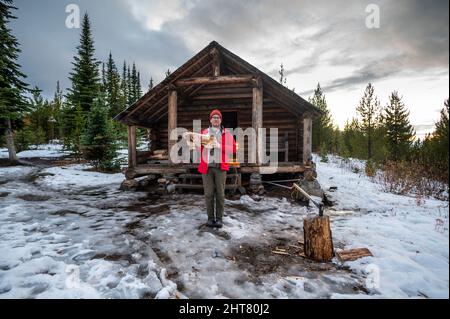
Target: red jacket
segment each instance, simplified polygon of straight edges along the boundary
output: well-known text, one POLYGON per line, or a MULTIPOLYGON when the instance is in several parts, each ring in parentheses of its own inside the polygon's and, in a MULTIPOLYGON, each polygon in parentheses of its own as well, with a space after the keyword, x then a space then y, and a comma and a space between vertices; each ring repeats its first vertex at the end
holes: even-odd
MULTIPOLYGON (((229 171, 229 154, 236 154, 236 144, 234 138, 227 129, 224 128, 222 131, 222 137, 220 142, 222 151, 221 158, 220 166, 221 170, 229 171)), ((204 152, 204 148, 202 144, 200 151, 201 153, 200 159, 200 163, 198 167, 198 172, 202 174, 206 174, 208 170, 207 154, 209 150, 204 152)), ((201 134, 208 134, 208 129, 201 130, 201 134)))

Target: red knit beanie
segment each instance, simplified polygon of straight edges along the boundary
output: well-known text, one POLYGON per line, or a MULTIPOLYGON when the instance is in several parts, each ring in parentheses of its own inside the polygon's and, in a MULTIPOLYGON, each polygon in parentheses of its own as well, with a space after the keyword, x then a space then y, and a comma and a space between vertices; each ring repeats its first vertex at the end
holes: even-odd
POLYGON ((218 115, 220 118, 221 119, 222 119, 222 115, 220 111, 217 109, 213 109, 215 110, 211 111, 210 116, 209 118, 211 119, 214 115, 218 115))

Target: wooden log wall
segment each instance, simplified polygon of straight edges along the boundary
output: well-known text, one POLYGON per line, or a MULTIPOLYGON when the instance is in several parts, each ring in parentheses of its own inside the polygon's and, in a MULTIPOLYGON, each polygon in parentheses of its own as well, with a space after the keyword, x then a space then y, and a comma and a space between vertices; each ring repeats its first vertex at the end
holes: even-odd
MULTIPOLYGON (((251 85, 243 83, 224 86, 216 85, 209 85, 204 87, 188 102, 184 101, 180 101, 177 108, 177 126, 192 130, 192 120, 201 120, 202 124, 202 129, 209 125, 209 114, 212 109, 218 108, 223 112, 237 112, 238 126, 245 130, 247 128, 252 126, 252 89, 251 85)), ((303 119, 297 117, 281 106, 274 100, 264 95, 263 104, 263 127, 266 128, 266 141, 269 142, 270 127, 278 128, 278 137, 280 145, 284 140, 285 133, 288 133, 289 149, 289 153, 288 157, 290 162, 302 162, 303 158, 303 119)), ((167 132, 168 120, 167 115, 160 119, 153 129, 157 133, 158 139, 156 144, 158 149, 165 149, 168 145, 168 136, 167 132)), ((284 153, 280 153, 277 160, 284 162, 284 153)), ((246 140, 246 146, 249 142, 246 140)), ((247 153, 245 159, 247 162, 247 153)))

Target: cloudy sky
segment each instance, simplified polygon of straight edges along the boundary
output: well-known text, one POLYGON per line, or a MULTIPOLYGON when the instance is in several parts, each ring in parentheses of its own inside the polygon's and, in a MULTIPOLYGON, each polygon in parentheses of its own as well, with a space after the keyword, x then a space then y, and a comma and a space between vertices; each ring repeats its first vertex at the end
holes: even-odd
POLYGON ((305 98, 309 97, 319 81, 323 88, 334 120, 342 129, 346 120, 355 116, 355 109, 367 83, 372 82, 382 105, 387 103, 389 93, 396 89, 402 96, 411 113, 410 119, 420 135, 431 130, 449 93, 449 0, 386 0, 344 0, 326 1, 282 0, 274 1, 166 0, 162 1, 128 0, 63 1, 59 0, 16 0, 18 19, 11 26, 21 45, 22 52, 20 62, 30 84, 39 86, 46 96, 52 96, 58 79, 65 89, 70 85, 67 78, 79 39, 80 29, 66 28, 66 5, 77 4, 82 14, 87 11, 91 18, 97 58, 104 61, 110 51, 120 67, 124 59, 130 62, 135 61, 141 72, 142 82, 146 87, 151 75, 158 84, 168 68, 174 70, 213 40, 235 53, 277 80, 280 63, 284 63, 288 86, 305 98), (373 4, 379 6, 380 28, 367 28, 366 21, 375 11, 366 12, 367 6, 373 4))

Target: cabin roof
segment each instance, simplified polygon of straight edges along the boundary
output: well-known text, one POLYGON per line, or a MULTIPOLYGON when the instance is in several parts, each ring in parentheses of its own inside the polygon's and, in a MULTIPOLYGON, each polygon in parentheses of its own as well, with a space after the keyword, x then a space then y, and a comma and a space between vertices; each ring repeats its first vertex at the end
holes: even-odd
MULTIPOLYGON (((213 56, 210 52, 217 51, 220 58, 220 63, 221 75, 251 75, 262 80, 264 96, 268 96, 283 107, 288 111, 300 117, 305 113, 310 113, 314 118, 319 116, 323 113, 316 107, 291 90, 287 88, 269 76, 235 54, 225 48, 215 41, 212 42, 177 69, 161 82, 150 90, 137 101, 116 116, 115 119, 125 124, 150 127, 168 113, 168 100, 167 95, 169 86, 174 86, 175 81, 186 78, 199 77, 206 77, 213 76, 213 56)), ((195 98, 195 94, 202 88, 198 85, 186 86, 188 87, 176 88, 181 100, 186 99, 195 98)), ((220 101, 209 101, 215 105, 220 105, 220 101)))

